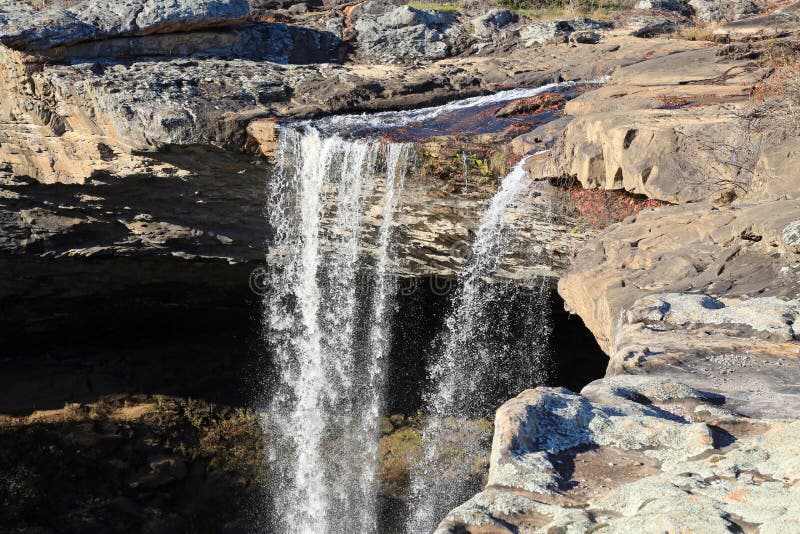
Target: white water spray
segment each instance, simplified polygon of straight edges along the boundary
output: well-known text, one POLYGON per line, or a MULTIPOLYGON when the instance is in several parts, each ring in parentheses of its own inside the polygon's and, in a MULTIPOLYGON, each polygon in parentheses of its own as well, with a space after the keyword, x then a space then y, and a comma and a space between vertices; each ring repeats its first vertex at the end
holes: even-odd
MULTIPOLYGON (((517 334, 516 346, 507 334, 515 329, 507 323, 514 319, 504 315, 509 311, 505 304, 509 291, 515 291, 514 285, 488 279, 495 276, 514 232, 509 223, 514 208, 525 200, 524 192, 532 187, 522 159, 505 178, 484 214, 472 246, 472 256, 459 275, 460 284, 440 344, 429 367, 429 375, 433 386, 427 397, 428 420, 422 433, 424 457, 412 480, 412 515, 407 526, 408 533, 431 532, 448 511, 474 494, 480 481, 473 466, 465 462, 452 462, 442 457, 442 451, 452 447, 452 434, 470 418, 488 416, 496 408, 491 397, 502 391, 507 399, 527 387, 533 387, 545 381, 547 354, 541 348, 543 339, 549 335, 548 309, 540 286, 533 291, 535 302, 531 308, 539 315, 520 322, 532 332, 517 334)), ((480 456, 483 444, 464 439, 458 446, 464 456, 480 456)))
POLYGON ((393 220, 403 183, 410 147, 399 144, 384 145, 377 140, 346 140, 338 136, 325 137, 309 125, 281 130, 278 166, 269 195, 269 220, 273 233, 265 316, 269 344, 280 374, 279 383, 270 407, 268 429, 275 432, 270 461, 281 470, 274 492, 278 532, 309 534, 373 532, 377 529, 376 483, 378 419, 382 411, 382 363, 389 348, 393 287, 389 274, 393 220), (367 242, 362 227, 366 202, 379 194, 382 202, 381 224, 376 243, 367 242), (374 287, 367 305, 360 301, 359 274, 370 267, 374 270, 374 287), (377 248, 377 259, 370 263, 362 255, 365 247, 377 248))

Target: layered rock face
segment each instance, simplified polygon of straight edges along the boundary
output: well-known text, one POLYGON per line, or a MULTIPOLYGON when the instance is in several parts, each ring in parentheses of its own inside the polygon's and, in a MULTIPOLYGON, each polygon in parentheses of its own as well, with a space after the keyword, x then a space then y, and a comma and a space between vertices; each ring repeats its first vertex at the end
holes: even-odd
POLYGON ((567 308, 582 318, 609 357, 606 377, 587 386, 579 393, 543 388, 526 391, 497 411, 489 477, 485 490, 447 515, 438 531, 530 532, 777 531, 797 529, 797 469, 792 460, 800 451, 795 441, 800 394, 800 336, 795 326, 800 309, 800 258, 797 247, 800 224, 797 139, 786 134, 779 144, 746 137, 742 120, 750 88, 758 79, 757 66, 739 58, 753 50, 735 45, 727 48, 689 51, 620 68, 606 86, 567 103, 567 124, 555 138, 549 160, 531 161, 530 172, 540 178, 572 177, 590 188, 622 189, 677 204, 642 212, 608 228, 580 248, 558 284, 567 308))

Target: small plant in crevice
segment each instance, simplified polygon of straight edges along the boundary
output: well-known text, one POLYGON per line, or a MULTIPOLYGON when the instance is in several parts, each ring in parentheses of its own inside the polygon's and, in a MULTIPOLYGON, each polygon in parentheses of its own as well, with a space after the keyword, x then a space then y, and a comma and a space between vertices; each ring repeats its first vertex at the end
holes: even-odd
POLYGON ((622 191, 584 188, 573 178, 554 184, 560 186, 560 202, 563 206, 565 216, 575 221, 574 232, 599 231, 632 215, 636 215, 644 209, 662 207, 667 203, 622 191))

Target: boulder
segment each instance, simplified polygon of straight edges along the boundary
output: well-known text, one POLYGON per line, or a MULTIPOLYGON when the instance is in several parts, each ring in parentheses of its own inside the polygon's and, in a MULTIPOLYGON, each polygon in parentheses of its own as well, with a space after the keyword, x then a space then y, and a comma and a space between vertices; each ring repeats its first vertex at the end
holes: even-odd
POLYGON ((631 36, 642 38, 650 38, 676 32, 681 27, 678 23, 670 19, 654 19, 656 20, 647 21, 645 24, 631 32, 631 36))
POLYGON ((573 33, 569 35, 569 42, 576 44, 595 44, 599 43, 601 39, 601 35, 595 31, 585 30, 581 30, 573 33))
POLYGON ((543 388, 525 391, 499 408, 496 415, 488 484, 481 492, 449 513, 436 530, 437 534, 468 531, 495 532, 585 532, 602 531, 628 533, 659 531, 729 532, 744 524, 794 525, 798 495, 789 489, 800 479, 798 420, 750 419, 729 409, 724 397, 677 381, 657 376, 620 376, 601 379, 585 387, 581 396, 563 389, 543 388))
POLYGON ((383 63, 400 63, 410 61, 441 59, 456 54, 456 38, 462 34, 462 30, 453 23, 452 15, 443 12, 419 10, 406 5, 399 5, 375 1, 362 4, 350 12, 357 35, 359 53, 372 61, 383 63))
POLYGON ((516 21, 518 17, 510 11, 503 9, 493 9, 482 15, 474 18, 471 21, 473 29, 473 33, 478 36, 484 38, 491 37, 498 29, 506 26, 511 23, 516 21))
POLYGON ((781 235, 784 245, 789 249, 798 254, 800 254, 800 220, 796 220, 788 224, 784 229, 781 235))
POLYGON ((580 19, 558 20, 529 24, 520 30, 520 38, 524 46, 528 47, 538 44, 554 42, 566 42, 571 34, 575 32, 587 30, 594 31, 611 29, 611 25, 606 23, 587 18, 580 19))
POLYGON ((52 8, 35 12, 15 4, 0 11, 0 44, 27 51, 45 50, 94 39, 103 39, 115 36, 178 32, 232 24, 244 21, 251 12, 247 0, 193 0, 185 2, 175 2, 168 0, 156 0, 90 1, 86 0, 66 9, 52 8))
POLYGON ((705 22, 728 22, 738 20, 760 13, 760 10, 756 4, 750 0, 690 0, 689 4, 694 10, 696 17, 705 22))

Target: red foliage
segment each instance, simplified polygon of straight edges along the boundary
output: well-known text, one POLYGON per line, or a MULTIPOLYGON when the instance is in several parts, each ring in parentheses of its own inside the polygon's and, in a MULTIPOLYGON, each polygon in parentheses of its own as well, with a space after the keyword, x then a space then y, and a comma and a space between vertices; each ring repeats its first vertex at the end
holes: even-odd
POLYGON ((568 201, 567 205, 570 214, 593 229, 600 230, 624 219, 629 216, 637 214, 644 209, 663 206, 662 202, 651 199, 638 198, 624 192, 595 189, 584 189, 579 186, 571 186, 567 191, 568 201))
POLYGON ((566 101, 564 95, 556 93, 544 93, 534 96, 520 99, 510 102, 495 112, 495 116, 500 118, 521 115, 532 115, 548 111, 554 111, 560 109, 566 101))

